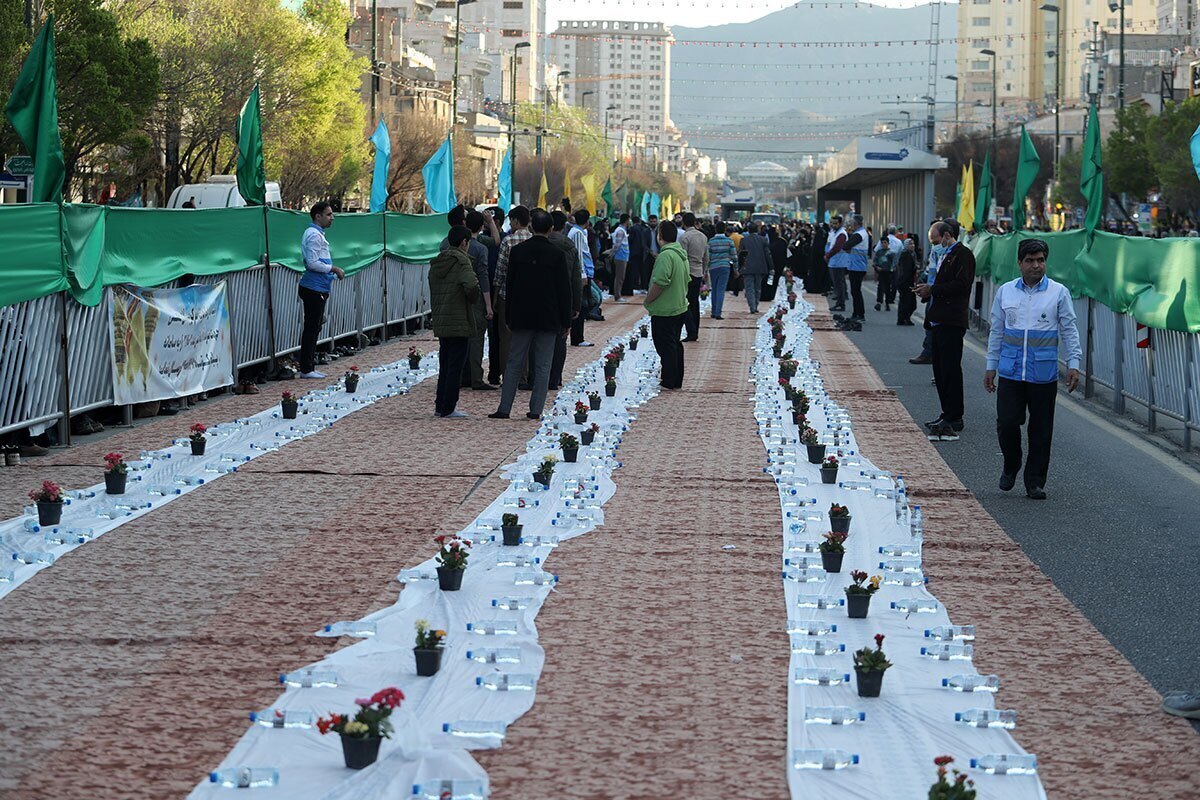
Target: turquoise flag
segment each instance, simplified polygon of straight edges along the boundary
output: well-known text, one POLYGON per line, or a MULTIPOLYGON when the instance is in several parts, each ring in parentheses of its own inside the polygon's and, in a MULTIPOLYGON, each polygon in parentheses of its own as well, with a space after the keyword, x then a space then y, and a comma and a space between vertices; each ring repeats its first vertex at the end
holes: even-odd
POLYGON ((56 56, 54 30, 54 15, 50 14, 32 47, 19 74, 5 109, 5 113, 33 160, 34 165, 32 202, 61 202, 65 167, 59 131, 56 74, 56 56))
POLYGON ((452 142, 448 136, 439 148, 424 166, 422 172, 426 192, 426 200, 434 213, 447 213, 458 203, 454 186, 454 166, 452 142))
POLYGON ((649 211, 649 215, 658 217, 661 210, 661 197, 656 193, 650 193, 649 211))
POLYGON ((510 148, 504 155, 498 178, 498 207, 507 214, 512 206, 512 176, 511 145, 510 148))
POLYGON ((639 211, 639 215, 640 219, 645 220, 649 217, 649 204, 650 194, 647 192, 638 192, 637 204, 639 211))
POLYGON ((1190 151, 1192 156, 1193 166, 1199 178, 1200 176, 1200 125, 1193 134, 1190 140, 1190 151))
POLYGON ((382 118, 370 139, 375 148, 375 160, 370 199, 370 212, 376 212, 385 211, 388 195, 387 183, 388 179, 391 149, 389 132, 382 118))

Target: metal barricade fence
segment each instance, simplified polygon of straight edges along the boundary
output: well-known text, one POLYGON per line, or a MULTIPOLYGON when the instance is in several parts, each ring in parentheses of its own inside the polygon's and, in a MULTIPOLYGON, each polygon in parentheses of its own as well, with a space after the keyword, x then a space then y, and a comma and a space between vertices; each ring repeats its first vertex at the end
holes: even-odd
MULTIPOLYGON (((108 305, 109 289, 97 307, 85 307, 62 293, 0 308, 0 434, 66 421, 69 416, 113 404, 112 347, 108 305), (69 374, 69 404, 63 392, 63 371, 69 374)), ((262 265, 235 272, 196 277, 195 282, 210 285, 226 280, 235 363, 240 370, 298 350, 303 311, 297 293, 299 274, 279 264, 271 264, 269 293, 266 270, 262 265), (274 318, 274 353, 271 346, 269 319, 274 318)), ((336 283, 327 308, 322 344, 350 334, 380 329, 387 325, 422 319, 429 311, 428 264, 410 263, 387 257, 336 283)))

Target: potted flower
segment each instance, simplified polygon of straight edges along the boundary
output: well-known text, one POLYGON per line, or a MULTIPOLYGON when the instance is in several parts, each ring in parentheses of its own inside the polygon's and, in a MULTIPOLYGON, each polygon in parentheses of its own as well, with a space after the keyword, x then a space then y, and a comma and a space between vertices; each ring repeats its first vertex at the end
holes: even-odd
POLYGON ((601 408, 602 400, 601 395, 597 392, 588 392, 587 396, 591 410, 598 410, 601 408))
POLYGON ((617 389, 617 385, 615 377, 606 377, 605 384, 605 395, 608 397, 614 397, 617 389))
POLYGON ((793 406, 793 410, 806 415, 810 409, 810 403, 806 394, 802 390, 798 390, 790 397, 793 406))
POLYGON ((546 456, 533 475, 535 481, 542 484, 544 488, 549 488, 549 486, 557 459, 553 456, 546 456))
POLYGON ((599 425, 593 422, 589 427, 581 431, 581 440, 583 445, 591 445, 594 440, 595 435, 600 431, 599 425))
POLYGON ((589 411, 591 410, 590 405, 581 401, 576 401, 574 408, 574 420, 575 424, 583 424, 586 422, 589 411))
POLYGON ((604 358, 604 374, 606 378, 615 377, 616 371, 621 359, 621 355, 614 350, 606 354, 604 358))
POLYGON ((851 521, 851 516, 848 507, 834 503, 830 507, 828 514, 830 521, 831 530, 835 532, 848 533, 851 521))
POLYGON ((882 643, 885 638, 883 634, 876 634, 874 638, 876 645, 875 650, 865 647, 855 652, 853 656, 858 693, 859 697, 876 697, 880 695, 883 674, 892 664, 887 659, 882 650, 882 643))
POLYGON ((205 454, 206 442, 206 433, 207 427, 201 423, 194 423, 189 428, 189 435, 191 450, 193 456, 201 456, 205 454))
POLYGON ((645 324, 641 324, 639 327, 639 334, 641 338, 647 338, 649 335, 649 327, 645 324))
POLYGON ((787 298, 789 304, 789 308, 794 310, 797 299, 797 297, 795 293, 791 291, 788 291, 787 298))
POLYGON ((930 788, 928 795, 929 800, 975 800, 976 796, 973 780, 969 779, 967 774, 957 769, 953 770, 954 778, 952 782, 947 779, 947 766, 955 760, 947 754, 934 759, 934 763, 938 768, 938 780, 930 788))
POLYGON ((809 464, 820 464, 824 458, 826 446, 819 443, 819 437, 817 432, 814 428, 806 426, 801 432, 800 441, 806 446, 809 464))
POLYGON ((415 621, 416 634, 414 650, 417 675, 423 677, 431 677, 439 671, 446 633, 444 630, 436 630, 430 629, 426 620, 420 619, 415 621))
POLYGON ((636 351, 638 347, 639 338, 635 337, 631 337, 628 344, 630 351, 636 351))
POLYGON ((710 291, 707 285, 702 284, 700 290, 699 295, 701 300, 708 299, 710 295, 710 291))
POLYGON ((567 433, 561 433, 559 439, 559 445, 563 453, 565 463, 575 463, 577 459, 580 442, 578 438, 571 434, 567 433))
POLYGON ((340 734, 346 767, 352 769, 363 769, 376 761, 382 738, 390 738, 392 726, 388 718, 405 698, 398 688, 390 687, 376 692, 371 698, 355 700, 360 709, 352 718, 347 715, 333 714, 317 721, 317 727, 322 735, 332 731, 340 734))
POLYGON ((40 488, 29 492, 29 496, 37 505, 40 526, 52 526, 60 523, 64 501, 64 493, 62 487, 50 480, 44 480, 40 488))
POLYGON ((281 401, 282 417, 285 419, 296 419, 298 412, 298 398, 296 394, 290 391, 283 391, 281 394, 281 401))
POLYGON ((833 484, 837 482, 838 462, 836 456, 830 455, 825 457, 820 466, 820 473, 823 484, 833 484))
POLYGON ((827 573, 840 573, 845 552, 844 543, 848 537, 848 533, 827 532, 819 546, 822 558, 823 567, 827 573))
POLYGON ((126 489, 128 466, 121 453, 109 453, 104 456, 105 467, 104 474, 106 489, 106 494, 113 495, 125 494, 126 489))
POLYGON ((355 393, 357 389, 360 377, 358 365, 352 365, 344 374, 345 389, 347 393, 355 393))
POLYGON ((805 413, 797 410, 793 410, 792 415, 793 423, 802 431, 808 427, 808 421, 805 413))
POLYGON ((523 525, 519 523, 519 518, 517 514, 511 513, 506 513, 502 515, 502 540, 504 546, 516 546, 520 544, 523 525))
POLYGON ((798 362, 791 357, 790 351, 779 361, 779 376, 785 378, 790 378, 794 376, 798 369, 798 362))
POLYGON ((867 617, 872 595, 879 590, 882 576, 873 576, 866 584, 868 573, 861 570, 855 570, 850 573, 853 583, 844 590, 847 597, 847 611, 850 618, 861 619, 867 617))
POLYGON ((408 362, 410 370, 415 370, 419 369, 422 356, 421 351, 415 346, 410 346, 408 353, 408 362))
POLYGON ((440 590, 445 591, 458 591, 461 587, 464 572, 466 568, 471 540, 462 539, 456 535, 439 535, 434 537, 434 541, 440 546, 440 550, 435 559, 439 565, 437 569, 440 590))

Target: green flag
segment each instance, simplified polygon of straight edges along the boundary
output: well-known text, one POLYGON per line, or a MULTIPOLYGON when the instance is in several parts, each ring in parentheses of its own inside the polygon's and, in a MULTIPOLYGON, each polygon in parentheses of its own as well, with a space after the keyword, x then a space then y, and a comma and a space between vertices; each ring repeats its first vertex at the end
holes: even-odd
MULTIPOLYGON (((956 192, 952 216, 956 216, 961 206, 962 195, 963 191, 963 181, 960 174, 960 179, 956 186, 956 192)), ((962 168, 965 174, 965 164, 962 168)))
POLYGON ((975 224, 982 230, 990 213, 993 194, 993 180, 990 163, 990 149, 985 156, 978 191, 976 198, 975 215, 975 224))
POLYGON ((265 205, 265 171, 260 112, 260 90, 257 82, 249 97, 240 112, 236 135, 238 151, 236 174, 239 192, 248 205, 265 205))
POLYGON ((601 192, 601 197, 606 204, 606 214, 611 215, 614 209, 614 200, 611 176, 606 182, 601 192))
POLYGON ((36 39, 17 79, 4 112, 34 161, 32 202, 61 202, 65 165, 58 124, 54 17, 51 13, 36 39))
POLYGON ((1040 170, 1040 158, 1033 143, 1023 125, 1012 208, 1012 227, 1014 231, 1021 231, 1025 226, 1025 200, 1040 170))
POLYGON ((635 197, 635 201, 633 206, 634 210, 634 213, 643 219, 646 217, 645 211, 643 208, 645 197, 644 191, 638 190, 635 197))
POLYGON ((1093 103, 1090 107, 1081 168, 1081 192, 1087 203, 1087 210, 1085 222, 1089 242, 1101 221, 1105 199, 1104 190, 1104 179, 1102 165, 1100 130, 1096 108, 1093 103))

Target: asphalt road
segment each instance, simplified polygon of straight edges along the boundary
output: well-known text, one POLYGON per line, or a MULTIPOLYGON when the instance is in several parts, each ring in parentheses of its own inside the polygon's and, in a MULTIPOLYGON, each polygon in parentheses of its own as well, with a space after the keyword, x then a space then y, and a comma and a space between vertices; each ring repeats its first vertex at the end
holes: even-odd
MULTIPOLYGON (((991 515, 1086 616, 1161 694, 1176 689, 1200 690, 1197 654, 1200 644, 1200 555, 1197 521, 1200 510, 1200 473, 1137 435, 1106 421, 1102 411, 1069 397, 1061 383, 1055 419, 1054 440, 1045 502, 1026 499, 1019 477, 1015 489, 1006 493, 997 488, 1002 462, 995 431, 995 401, 981 386, 985 363, 983 343, 968 334, 963 363, 966 392, 966 426, 960 441, 935 444, 945 460, 991 515)), ((849 333, 886 384, 893 389, 913 417, 922 422, 940 415, 930 367, 907 363, 921 351, 922 327, 897 327, 894 312, 874 312, 869 304, 863 332, 849 333)))

